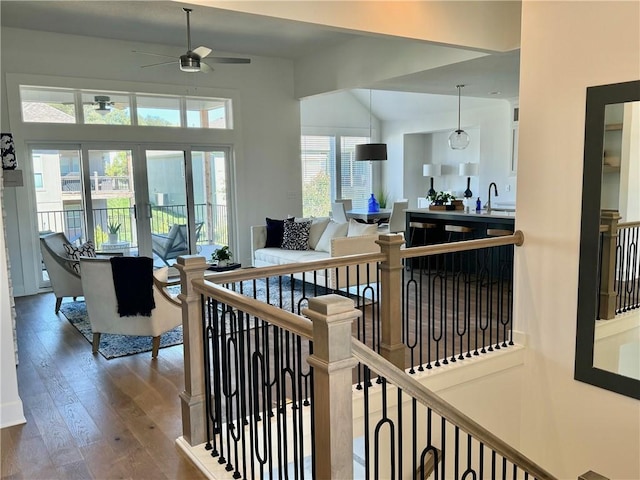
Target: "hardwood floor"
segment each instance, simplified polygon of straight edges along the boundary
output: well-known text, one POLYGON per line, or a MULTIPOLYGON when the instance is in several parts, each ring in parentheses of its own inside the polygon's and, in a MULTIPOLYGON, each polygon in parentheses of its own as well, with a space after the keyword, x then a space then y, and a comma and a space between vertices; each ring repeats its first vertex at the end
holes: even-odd
POLYGON ((1 430, 0 446, 2 479, 200 479, 205 478, 177 449, 174 442, 182 433, 179 393, 184 389, 182 345, 161 349, 157 360, 151 360, 151 352, 109 360, 91 353, 91 344, 60 314, 54 315, 55 297, 50 293, 16 299, 19 352, 18 384, 27 423, 1 430))

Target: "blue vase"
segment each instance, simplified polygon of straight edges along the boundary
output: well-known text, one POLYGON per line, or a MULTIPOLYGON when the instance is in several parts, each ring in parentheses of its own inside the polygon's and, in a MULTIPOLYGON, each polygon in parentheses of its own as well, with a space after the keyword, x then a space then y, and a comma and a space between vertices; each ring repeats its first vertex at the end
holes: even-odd
POLYGON ((371 213, 379 212, 380 210, 380 206, 373 193, 372 192, 371 196, 368 201, 368 212, 371 213))

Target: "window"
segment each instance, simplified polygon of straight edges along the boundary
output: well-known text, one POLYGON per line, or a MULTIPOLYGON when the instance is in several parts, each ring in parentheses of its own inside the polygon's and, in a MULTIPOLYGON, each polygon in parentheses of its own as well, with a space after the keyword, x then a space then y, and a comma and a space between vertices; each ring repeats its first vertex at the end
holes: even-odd
POLYGON ((226 99, 190 98, 186 98, 187 127, 192 128, 219 128, 223 129, 228 128, 230 123, 227 117, 230 110, 228 104, 230 101, 226 99))
POLYGON ((178 98, 155 96, 137 96, 137 120, 139 125, 148 126, 158 126, 181 127, 180 114, 180 104, 178 98))
POLYGON ((170 127, 232 129, 232 100, 225 98, 205 98, 137 93, 84 90, 22 85, 20 91, 23 121, 35 123, 66 123, 73 124, 82 123, 90 125, 132 125, 170 127))
POLYGON ((20 86, 20 92, 22 107, 23 122, 48 123, 76 123, 75 104, 74 92, 71 90, 35 87, 26 87, 20 86))
POLYGON ((362 137, 320 136, 306 135, 301 138, 303 212, 303 216, 326 216, 330 212, 333 199, 338 198, 352 198, 354 208, 366 208, 368 198, 372 190, 372 170, 370 162, 355 161, 355 145, 367 142, 368 138, 362 137))
POLYGON ((44 189, 43 174, 41 173, 34 173, 34 179, 35 187, 38 191, 44 189))

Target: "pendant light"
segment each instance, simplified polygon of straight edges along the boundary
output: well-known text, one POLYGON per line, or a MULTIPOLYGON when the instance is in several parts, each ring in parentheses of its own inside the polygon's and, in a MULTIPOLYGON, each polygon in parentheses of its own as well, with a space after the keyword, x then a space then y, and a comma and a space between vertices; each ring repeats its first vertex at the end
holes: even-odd
POLYGON ((470 140, 469 135, 465 131, 461 129, 460 124, 460 93, 461 89, 466 85, 457 85, 458 93, 458 129, 451 133, 448 140, 450 148, 456 150, 461 150, 466 148, 469 144, 470 140))
MULTIPOLYGON (((387 160, 387 145, 383 143, 369 143, 367 144, 359 144, 355 146, 355 161, 374 161, 387 160)), ((369 90, 369 138, 371 141, 372 131, 372 114, 371 110, 372 96, 371 90, 369 90)))

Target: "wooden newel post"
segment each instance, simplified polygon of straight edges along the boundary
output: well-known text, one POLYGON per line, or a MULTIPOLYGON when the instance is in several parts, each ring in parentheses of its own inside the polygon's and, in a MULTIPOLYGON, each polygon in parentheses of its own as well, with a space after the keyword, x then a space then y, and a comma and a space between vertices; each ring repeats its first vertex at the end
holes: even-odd
POLYGON ((616 254, 618 231, 618 224, 621 217, 618 211, 614 210, 601 210, 601 228, 606 226, 606 230, 602 235, 602 251, 600 271, 600 286, 599 319, 611 319, 615 317, 616 302, 617 296, 615 289, 616 254))
POLYGON ((306 360, 314 369, 314 399, 315 471, 315 478, 322 480, 353 478, 353 423, 352 400, 352 371, 357 362, 351 355, 352 324, 362 313, 355 309, 352 299, 333 294, 309 299, 309 308, 303 310, 303 314, 313 321, 313 354, 306 360))
POLYGON ((180 274, 181 290, 179 297, 182 303, 185 390, 180 394, 182 410, 183 438, 192 446, 206 442, 205 433, 206 420, 205 401, 205 390, 203 360, 203 340, 202 325, 201 296, 195 292, 191 282, 195 279, 202 278, 207 267, 205 258, 201 256, 190 255, 186 256, 179 256, 175 265, 180 274))
POLYGON ((378 242, 381 248, 381 252, 385 254, 386 260, 380 264, 380 306, 381 328, 380 352, 383 357, 400 369, 405 370, 405 346, 402 341, 402 315, 401 310, 402 294, 401 283, 402 279, 401 272, 403 267, 400 254, 401 247, 404 243, 403 235, 395 234, 380 235, 378 242))

